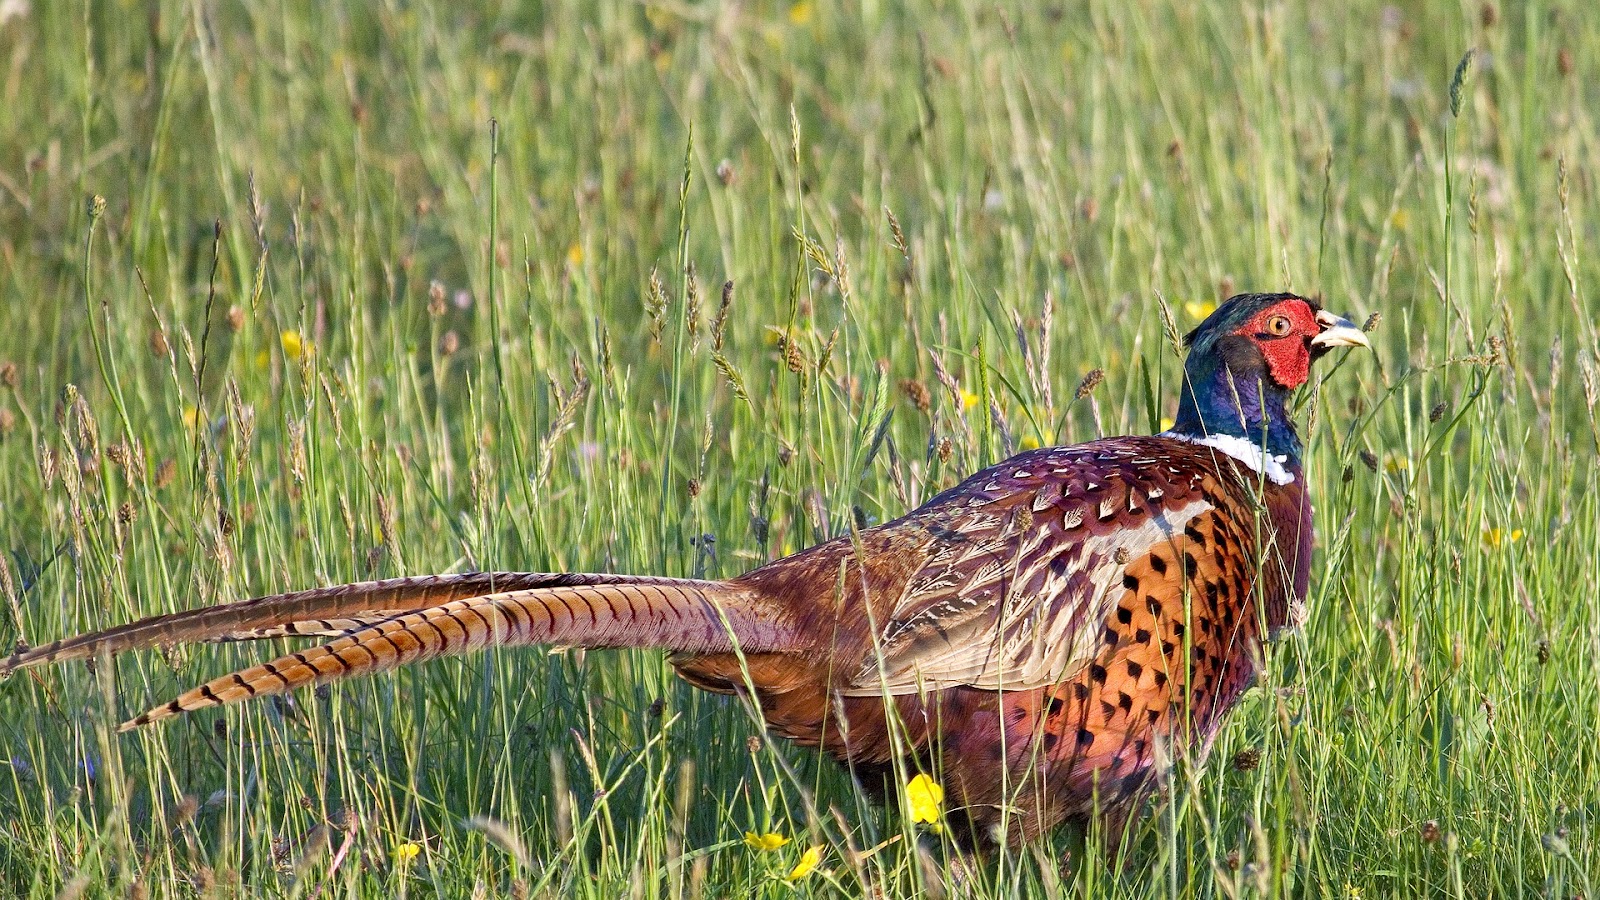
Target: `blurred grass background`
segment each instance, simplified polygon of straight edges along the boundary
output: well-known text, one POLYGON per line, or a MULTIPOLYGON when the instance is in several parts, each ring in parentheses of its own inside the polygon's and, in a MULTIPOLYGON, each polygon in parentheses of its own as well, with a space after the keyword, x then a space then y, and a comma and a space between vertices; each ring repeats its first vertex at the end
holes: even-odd
MULTIPOLYGON (((1586 2, 1242 3, 684 3, 6 2, 0 22, 0 643, 38 642, 148 614, 326 582, 481 568, 730 575, 860 524, 886 520, 1015 449, 1160 428, 1173 409, 1180 361, 1169 342, 1232 291, 1296 289, 1356 318, 1379 312, 1374 354, 1324 368, 1303 407, 1321 542, 1308 627, 1273 650, 1268 677, 1234 714, 1207 766, 1180 768, 1120 868, 1058 836, 1047 847, 994 862, 968 881, 975 896, 1245 897, 1593 896, 1600 862, 1600 505, 1597 501, 1596 178, 1600 18, 1586 2)), ((128 655, 107 672, 73 664, 0 683, 0 894, 7 896, 914 896, 948 874, 907 849, 916 833, 807 751, 770 742, 737 704, 681 686, 657 653, 496 652, 115 737, 110 725, 264 648, 207 647, 128 655), (808 846, 824 847, 816 872, 784 880, 808 846), (770 853, 744 846, 746 830, 792 838, 770 853)))

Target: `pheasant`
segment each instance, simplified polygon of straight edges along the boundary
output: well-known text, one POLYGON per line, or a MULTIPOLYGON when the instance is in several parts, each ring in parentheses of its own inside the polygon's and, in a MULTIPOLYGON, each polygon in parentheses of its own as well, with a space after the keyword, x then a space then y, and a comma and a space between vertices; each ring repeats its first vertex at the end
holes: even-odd
POLYGON ((679 675, 698 688, 747 697, 777 735, 820 748, 884 791, 899 756, 942 773, 956 834, 970 847, 1021 843, 1070 818, 1123 822, 1166 761, 1183 752, 1204 753, 1261 664, 1263 639, 1301 618, 1312 560, 1312 517, 1289 400, 1315 360, 1336 346, 1370 346, 1363 331, 1299 295, 1280 293, 1235 295, 1187 336, 1182 395, 1174 424, 1167 432, 1032 450, 979 472, 897 520, 834 539, 724 581, 597 574, 481 573, 391 579, 288 593, 150 618, 17 653, 0 662, 0 675, 42 664, 191 641, 325 635, 331 641, 217 678, 121 725, 128 730, 186 713, 486 647, 541 644, 666 649, 679 675))

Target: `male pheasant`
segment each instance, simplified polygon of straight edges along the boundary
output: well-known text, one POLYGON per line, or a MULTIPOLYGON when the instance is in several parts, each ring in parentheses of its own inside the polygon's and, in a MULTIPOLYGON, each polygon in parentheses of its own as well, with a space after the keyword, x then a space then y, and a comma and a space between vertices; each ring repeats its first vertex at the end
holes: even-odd
POLYGON ((1312 508, 1301 472, 1301 447, 1287 405, 1315 359, 1336 346, 1370 346, 1362 331, 1307 299, 1284 293, 1236 295, 1190 334, 1180 409, 1169 432, 1025 452, 974 475, 898 520, 824 543, 726 581, 578 574, 486 573, 393 579, 296 592, 156 617, 18 653, 0 662, 0 675, 33 665, 188 641, 304 635, 336 636, 328 643, 215 679, 122 725, 125 730, 192 711, 490 646, 664 647, 680 675, 702 689, 751 696, 774 733, 825 750, 868 780, 887 777, 902 752, 941 772, 967 843, 1021 842, 1065 820, 1099 812, 1120 824, 1162 762, 1183 751, 1203 752, 1259 667, 1263 635, 1296 622, 1307 591, 1312 553, 1312 508))

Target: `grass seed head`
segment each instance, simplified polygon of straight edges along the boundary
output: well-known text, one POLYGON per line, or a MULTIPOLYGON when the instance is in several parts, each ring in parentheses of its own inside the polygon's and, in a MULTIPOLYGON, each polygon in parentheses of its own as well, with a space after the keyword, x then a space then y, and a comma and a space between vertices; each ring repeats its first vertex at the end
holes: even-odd
POLYGON ((38 447, 36 459, 41 477, 42 486, 47 491, 53 487, 58 471, 58 458, 55 450, 41 441, 38 447))
POLYGON ((903 395, 921 412, 926 414, 931 410, 932 402, 932 395, 928 388, 920 382, 914 379, 903 379, 899 386, 903 395))
POLYGON ((1081 400, 1089 396, 1104 380, 1104 370, 1096 367, 1082 377, 1075 391, 1074 400, 1081 400))
POLYGON ((691 345, 697 345, 700 325, 700 295, 696 267, 692 261, 687 268, 686 277, 685 304, 685 325, 691 340, 691 345))
POLYGON ((712 321, 712 349, 720 352, 724 347, 726 327, 734 295, 734 282, 726 279, 722 288, 720 303, 712 321))
POLYGON ((194 794, 186 793, 181 797, 177 806, 174 810, 173 816, 176 824, 180 826, 193 821, 199 810, 199 800, 194 794))
POLYGON ((440 281, 436 279, 430 282, 428 292, 428 312, 431 317, 436 318, 442 317, 447 310, 445 285, 440 281))

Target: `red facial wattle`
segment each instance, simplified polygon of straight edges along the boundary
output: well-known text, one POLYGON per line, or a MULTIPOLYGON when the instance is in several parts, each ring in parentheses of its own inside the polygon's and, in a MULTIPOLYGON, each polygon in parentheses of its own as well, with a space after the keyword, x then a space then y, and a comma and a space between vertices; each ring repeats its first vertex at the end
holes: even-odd
POLYGON ((1250 338, 1260 349, 1269 375, 1279 386, 1290 389, 1298 388, 1308 380, 1311 357, 1309 339, 1318 334, 1320 327, 1311 306, 1302 300, 1290 300, 1267 308, 1259 312, 1234 333, 1250 338), (1275 333, 1271 323, 1280 318, 1287 319, 1290 327, 1282 334, 1275 333))

